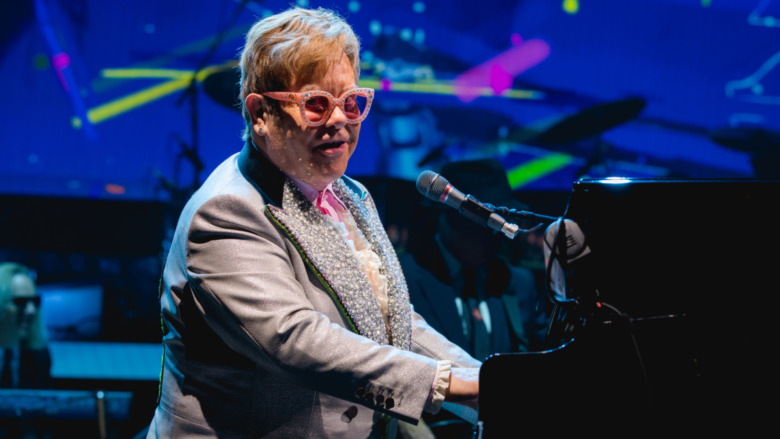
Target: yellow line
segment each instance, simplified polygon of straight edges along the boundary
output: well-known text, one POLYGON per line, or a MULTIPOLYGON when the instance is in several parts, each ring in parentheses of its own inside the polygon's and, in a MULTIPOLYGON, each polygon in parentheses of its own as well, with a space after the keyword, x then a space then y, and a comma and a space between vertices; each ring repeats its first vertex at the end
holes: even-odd
POLYGON ((186 78, 171 80, 166 82, 129 95, 124 97, 90 109, 87 113, 88 118, 91 123, 96 124, 103 122, 118 115, 156 100, 183 89, 189 85, 190 79, 186 78))
MULTIPOLYGON (((189 86, 194 71, 166 69, 104 69, 103 73, 112 77, 131 78, 161 78, 170 77, 174 79, 139 91, 88 110, 87 117, 92 124, 97 124, 181 90, 189 86)), ((199 71, 195 79, 201 83, 208 75, 225 68, 225 65, 208 67, 199 71)))
MULTIPOLYGON (((455 95, 458 91, 465 90, 460 88, 457 90, 452 84, 439 82, 405 83, 406 82, 391 82, 389 91, 398 92, 408 92, 455 95)), ((509 89, 497 95, 488 87, 476 87, 468 90, 479 96, 498 96, 519 99, 533 99, 535 100, 544 99, 545 96, 543 92, 533 90, 509 89)), ((381 90, 382 86, 381 81, 375 78, 367 78, 360 80, 360 86, 373 88, 381 90)))
POLYGON ((104 69, 100 72, 102 77, 112 79, 130 79, 153 78, 163 78, 180 79, 184 77, 191 77, 193 70, 169 69, 139 68, 131 68, 121 69, 115 68, 113 69, 104 69))
MULTIPOLYGON (((95 107, 88 110, 87 117, 92 124, 97 124, 186 88, 191 80, 193 71, 174 69, 128 68, 126 69, 103 69, 101 73, 103 77, 110 79, 152 79, 169 78, 170 80, 95 107)), ((392 82, 391 91, 453 95, 457 93, 455 87, 449 83, 435 82, 414 83, 392 82)), ((503 91, 499 96, 520 99, 542 99, 545 95, 541 92, 530 90, 510 90, 503 91)), ((196 81, 201 82, 209 75, 227 68, 233 68, 235 64, 234 60, 224 64, 207 67, 198 72, 196 81)), ((381 89, 381 82, 375 78, 368 78, 360 81, 361 86, 381 89)), ((481 96, 495 96, 492 89, 485 87, 472 90, 481 96)))
MULTIPOLYGON (((179 47, 166 54, 150 60, 133 64, 137 68, 153 68, 157 66, 165 65, 187 55, 197 54, 203 52, 213 44, 217 37, 211 36, 179 47)), ((97 91, 102 91, 123 83, 123 81, 113 81, 105 78, 101 78, 93 81, 93 89, 97 91)), ((223 42, 229 41, 237 37, 242 37, 248 29, 248 26, 238 26, 229 30, 223 37, 223 42)), ((232 61, 232 65, 236 65, 236 61, 232 61)))

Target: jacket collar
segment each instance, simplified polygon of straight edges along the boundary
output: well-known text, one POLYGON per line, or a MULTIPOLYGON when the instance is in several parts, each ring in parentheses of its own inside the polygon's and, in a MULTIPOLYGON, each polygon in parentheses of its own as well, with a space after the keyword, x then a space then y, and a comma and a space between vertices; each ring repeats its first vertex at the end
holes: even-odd
POLYGON ((264 195, 266 199, 276 206, 280 206, 282 201, 284 186, 287 179, 284 173, 275 165, 255 146, 251 139, 248 139, 238 156, 238 166, 240 171, 245 178, 254 185, 257 190, 264 195))

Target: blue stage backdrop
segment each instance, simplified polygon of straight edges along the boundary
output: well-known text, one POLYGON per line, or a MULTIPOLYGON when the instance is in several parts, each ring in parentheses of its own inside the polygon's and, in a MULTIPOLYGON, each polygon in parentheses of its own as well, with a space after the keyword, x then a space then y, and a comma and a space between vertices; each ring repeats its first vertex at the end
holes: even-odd
MULTIPOLYGON (((575 179, 585 176, 744 178, 777 176, 777 153, 780 110, 780 0, 491 0, 297 1, 300 6, 333 8, 351 22, 361 39, 363 49, 361 85, 377 88, 376 104, 362 129, 360 144, 347 172, 355 176, 388 176, 412 181, 424 169, 436 170, 444 161, 490 156, 503 161, 515 189, 567 191, 575 179)), ((0 17, 0 62, 2 157, 0 161, 0 194, 165 201, 194 189, 220 161, 241 148, 242 117, 233 105, 236 60, 246 31, 255 19, 287 8, 291 1, 189 0, 23 0, 2 3, 0 17)))

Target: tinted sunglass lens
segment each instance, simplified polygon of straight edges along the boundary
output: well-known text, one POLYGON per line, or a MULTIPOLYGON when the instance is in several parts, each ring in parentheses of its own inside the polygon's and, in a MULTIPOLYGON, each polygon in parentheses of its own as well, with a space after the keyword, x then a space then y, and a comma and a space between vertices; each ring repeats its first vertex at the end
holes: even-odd
POLYGON ((348 119, 354 120, 360 118, 364 112, 367 106, 368 102, 368 98, 365 94, 361 93, 356 93, 348 96, 345 100, 344 107, 344 111, 348 119))
POLYGON ((313 96, 306 100, 304 106, 306 113, 308 119, 313 122, 317 122, 321 120, 324 115, 327 111, 329 106, 329 101, 327 97, 323 96, 313 96))
POLYGON ((40 296, 36 296, 34 297, 24 297, 14 298, 13 301, 16 306, 21 309, 25 308, 29 302, 32 302, 36 307, 40 306, 41 300, 40 296))

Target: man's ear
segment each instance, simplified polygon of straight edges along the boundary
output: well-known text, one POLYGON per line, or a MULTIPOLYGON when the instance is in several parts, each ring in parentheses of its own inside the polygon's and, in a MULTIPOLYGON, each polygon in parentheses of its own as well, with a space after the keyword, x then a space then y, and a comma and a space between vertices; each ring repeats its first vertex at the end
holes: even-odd
POLYGON ((252 129, 256 134, 261 136, 265 134, 266 130, 264 97, 256 93, 250 93, 245 99, 245 107, 250 119, 252 123, 252 129))

